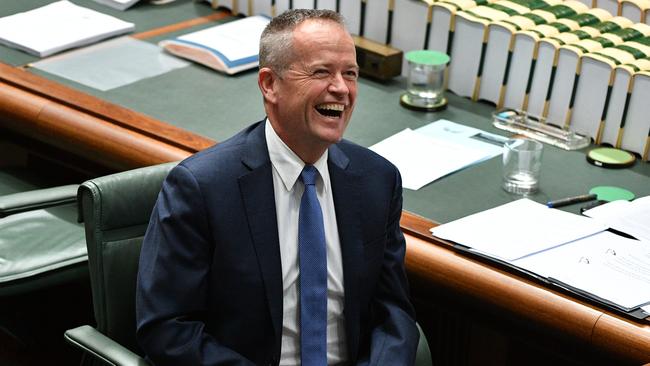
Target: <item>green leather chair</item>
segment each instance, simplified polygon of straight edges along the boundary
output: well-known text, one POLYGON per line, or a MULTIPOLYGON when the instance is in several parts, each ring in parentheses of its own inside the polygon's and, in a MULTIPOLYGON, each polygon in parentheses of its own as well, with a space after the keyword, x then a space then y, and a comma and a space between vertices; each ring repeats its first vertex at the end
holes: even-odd
POLYGON ((147 365, 136 342, 135 297, 135 289, 140 249, 152 209, 164 179, 176 163, 169 163, 119 173, 86 181, 79 187, 78 196, 81 217, 84 222, 91 284, 96 328, 84 325, 65 332, 65 339, 86 352, 92 358, 85 358, 87 364, 98 364, 97 360, 104 364, 115 365, 147 365))
POLYGON ((36 186, 20 186, 15 190, 1 188, 17 188, 14 181, 6 180, 7 176, 0 174, 0 189, 4 194, 0 195, 0 309, 0 363, 12 364, 12 360, 30 357, 36 350, 59 357, 54 342, 45 341, 66 328, 84 321, 89 314, 86 310, 90 305, 86 244, 83 225, 77 221, 76 185, 40 189, 36 186), (72 304, 64 294, 74 292, 78 297, 72 304), (61 313, 62 309, 73 311, 73 313, 61 313), (49 320, 53 314, 57 318, 49 320))
MULTIPOLYGON (((80 186, 78 195, 82 214, 85 223, 94 311, 97 324, 96 328, 84 325, 65 332, 65 339, 104 364, 115 365, 148 365, 135 341, 135 288, 141 243, 156 199, 164 179, 175 163, 168 163, 120 173, 90 180, 80 186)), ((421 335, 416 365, 431 366, 431 356, 426 339, 420 328, 421 335)))

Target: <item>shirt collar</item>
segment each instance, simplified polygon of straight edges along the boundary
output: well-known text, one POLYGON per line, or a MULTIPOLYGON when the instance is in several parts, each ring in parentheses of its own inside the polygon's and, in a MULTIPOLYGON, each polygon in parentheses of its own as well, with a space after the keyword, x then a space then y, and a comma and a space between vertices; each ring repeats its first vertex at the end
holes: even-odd
MULTIPOLYGON (((270 160, 274 168, 278 173, 287 191, 292 190, 305 165, 305 164, 281 139, 274 130, 270 122, 267 117, 265 125, 265 134, 270 160)), ((314 165, 317 170, 324 183, 329 180, 329 173, 327 167, 328 150, 327 149, 314 165)))

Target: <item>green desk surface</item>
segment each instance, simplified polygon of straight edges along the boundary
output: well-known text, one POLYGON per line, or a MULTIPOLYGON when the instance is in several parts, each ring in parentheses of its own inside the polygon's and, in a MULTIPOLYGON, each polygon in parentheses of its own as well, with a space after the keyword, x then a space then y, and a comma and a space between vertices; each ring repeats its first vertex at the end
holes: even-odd
MULTIPOLYGON (((99 93, 85 88, 87 92, 221 142, 251 123, 264 117, 261 98, 257 85, 255 71, 232 77, 221 75, 201 66, 190 66, 161 76, 145 80, 104 93, 99 93)), ((369 146, 407 127, 414 129, 441 118, 447 119, 501 134, 508 135, 492 127, 489 117, 494 107, 449 95, 450 104, 448 110, 438 113, 420 113, 401 108, 398 98, 404 88, 404 81, 399 79, 386 85, 361 79, 356 108, 345 137, 362 145, 369 146)), ((456 173, 428 185, 417 191, 404 190, 405 209, 439 222, 445 222, 517 199, 519 196, 508 194, 500 188, 501 164, 499 157, 456 173)), ((584 150, 569 152, 547 145, 544 152, 540 192, 530 198, 540 202, 587 193, 592 186, 609 185, 624 187, 639 196, 650 195, 650 165, 638 161, 632 169, 610 170, 596 167, 587 163, 584 150)), ((564 208, 577 213, 580 205, 564 208)))
MULTIPOLYGON (((105 92, 99 91, 31 68, 33 72, 91 94, 201 135, 222 141, 251 123, 264 117, 261 94, 258 89, 255 70, 234 76, 227 76, 198 65, 190 66, 105 92)), ((489 117, 493 110, 492 106, 449 95, 449 107, 444 111, 436 113, 424 113, 407 110, 399 106, 399 97, 406 85, 402 77, 384 84, 363 79, 359 83, 359 92, 356 108, 345 137, 362 145, 369 146, 405 128, 418 128, 432 121, 443 118, 504 135, 508 134, 492 127, 489 117)), ((501 176, 501 163, 498 157, 440 179, 416 191, 404 190, 404 209, 442 223, 520 198, 507 193, 500 188, 501 176)), ((638 161, 631 169, 609 170, 592 166, 585 161, 585 150, 569 152, 547 145, 544 152, 540 192, 530 197, 539 202, 587 193, 591 187, 603 185, 619 186, 634 192, 637 197, 650 195, 650 164, 638 161)), ((139 20, 147 12, 147 27, 155 27, 148 12, 165 12, 164 16, 171 22, 205 14, 202 10, 211 11, 209 7, 189 1, 180 2, 173 8, 141 6, 125 12, 116 12, 124 19, 139 20)), ((187 30, 149 39, 153 42, 193 30, 187 30)), ((581 205, 573 205, 563 209, 577 213, 581 205)), ((91 7, 113 14, 108 8, 95 5, 91 7)), ((10 0, 18 8, 22 3, 17 0, 10 0)), ((88 5, 92 1, 77 1, 88 5)), ((144 29, 143 23, 137 26, 144 29)))

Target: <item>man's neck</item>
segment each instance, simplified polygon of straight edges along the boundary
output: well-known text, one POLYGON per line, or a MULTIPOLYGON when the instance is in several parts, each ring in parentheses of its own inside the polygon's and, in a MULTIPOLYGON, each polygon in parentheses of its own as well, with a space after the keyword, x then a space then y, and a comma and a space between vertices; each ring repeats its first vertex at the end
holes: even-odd
POLYGON ((302 144, 298 142, 295 143, 288 138, 281 130, 279 131, 276 125, 267 117, 270 124, 276 134, 284 144, 306 164, 311 165, 318 161, 323 154, 327 151, 329 145, 324 145, 319 148, 311 144, 302 144))

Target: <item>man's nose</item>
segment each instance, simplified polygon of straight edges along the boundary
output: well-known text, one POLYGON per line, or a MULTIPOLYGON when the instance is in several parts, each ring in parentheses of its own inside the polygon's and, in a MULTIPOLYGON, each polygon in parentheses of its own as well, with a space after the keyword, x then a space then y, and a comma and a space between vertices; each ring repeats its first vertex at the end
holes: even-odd
POLYGON ((345 95, 349 93, 349 88, 346 81, 341 73, 337 73, 332 76, 329 84, 328 91, 334 94, 345 95))

